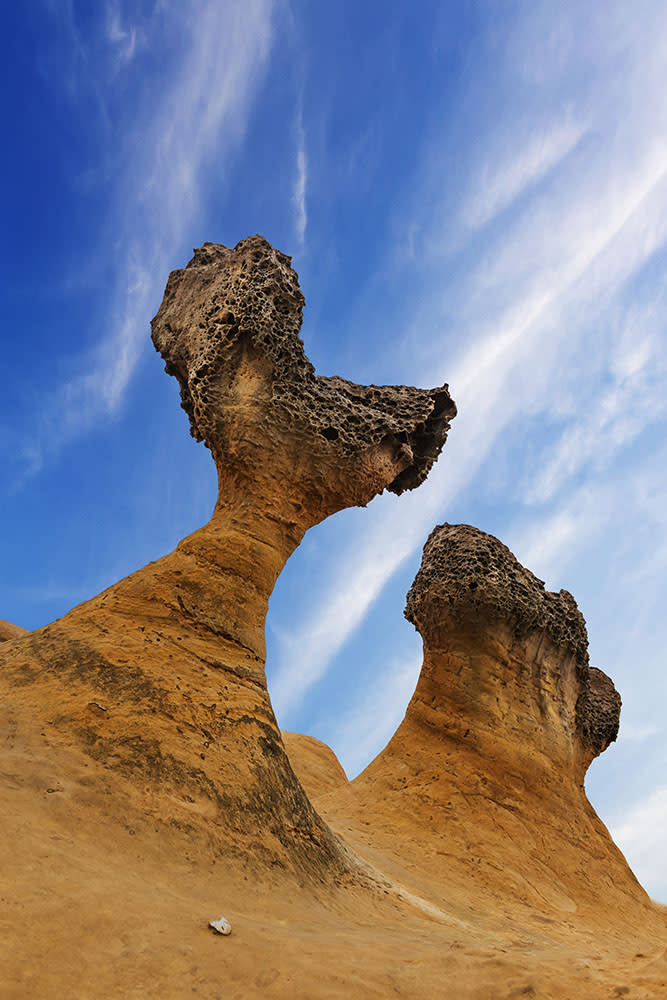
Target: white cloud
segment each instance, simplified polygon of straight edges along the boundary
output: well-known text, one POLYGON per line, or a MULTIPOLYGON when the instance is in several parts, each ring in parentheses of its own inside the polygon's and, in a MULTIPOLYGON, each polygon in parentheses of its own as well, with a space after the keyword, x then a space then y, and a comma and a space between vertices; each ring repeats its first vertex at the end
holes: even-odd
POLYGON ((293 194, 293 200, 296 216, 296 233, 300 244, 304 244, 307 225, 307 208, 306 204, 307 182, 307 158, 302 108, 299 108, 296 126, 297 141, 296 162, 296 177, 293 194))
POLYGON ((667 786, 662 785, 652 792, 611 825, 611 832, 614 839, 626 856, 631 858, 632 868, 642 884, 651 885, 654 894, 664 901, 667 900, 667 853, 665 849, 665 830, 667 826, 667 786))
POLYGON ((112 0, 107 4, 106 15, 107 24, 106 28, 108 41, 117 49, 120 64, 126 64, 134 57, 137 39, 137 28, 133 25, 126 27, 122 25, 120 6, 118 0, 112 0))
MULTIPOLYGON (((500 165, 484 165, 465 202, 462 214, 464 222, 467 226, 474 229, 484 226, 541 180, 569 154, 574 150, 586 132, 586 127, 568 120, 554 123, 549 129, 536 134, 529 133, 516 151, 511 153, 500 165)), ((512 135, 512 141, 516 143, 516 137, 512 135)))
POLYGON ((621 724, 621 737, 624 742, 635 743, 643 743, 656 737, 660 737, 661 731, 659 727, 652 723, 633 723, 622 719, 621 724))
MULTIPOLYGON (((473 265, 450 292, 447 313, 461 317, 457 341, 466 344, 457 357, 423 370, 420 385, 448 381, 460 411, 441 459, 419 491, 395 501, 375 501, 363 536, 355 538, 322 579, 307 619, 279 649, 272 692, 282 712, 292 711, 310 688, 324 678, 334 658, 363 621, 387 581, 420 544, 454 498, 473 487, 484 489, 475 477, 499 441, 513 440, 519 448, 527 419, 561 419, 564 430, 524 472, 533 479, 532 502, 551 500, 577 474, 583 480, 567 502, 536 521, 534 538, 523 543, 525 563, 556 567, 565 551, 572 552, 608 523, 614 512, 600 490, 592 488, 593 476, 612 462, 621 449, 664 415, 664 380, 658 364, 662 310, 657 313, 648 332, 643 318, 626 307, 627 322, 619 323, 619 297, 624 285, 646 265, 667 240, 667 147, 652 118, 640 128, 629 113, 622 122, 610 121, 604 95, 604 80, 596 80, 598 98, 587 102, 585 119, 598 138, 578 154, 574 166, 567 156, 584 133, 581 126, 565 126, 550 146, 537 139, 534 151, 511 170, 482 206, 480 218, 524 190, 548 169, 553 173, 548 198, 534 188, 525 211, 508 212, 503 231, 477 265, 473 265), (618 134, 624 129, 633 136, 632 148, 617 149, 618 134)), ((444 307, 436 269, 430 290, 421 284, 413 307, 421 330, 439 330, 444 307)), ((442 215, 430 199, 426 199, 422 233, 442 215)), ((434 339, 429 343, 432 359, 451 353, 451 343, 434 339)), ((645 51, 640 47, 633 53, 645 81, 645 51)), ((438 246, 435 234, 428 245, 438 246)))
POLYGON ((279 665, 271 685, 271 696, 280 717, 285 718, 296 709, 307 691, 325 675, 331 662, 364 618, 386 583, 407 556, 413 552, 420 539, 420 526, 411 531, 404 522, 401 533, 395 533, 395 517, 386 523, 381 521, 363 543, 357 540, 357 558, 345 561, 345 568, 331 582, 318 612, 299 629, 288 635, 278 632, 279 665))
POLYGON ((421 657, 417 659, 398 659, 382 667, 382 684, 380 689, 374 684, 354 710, 345 716, 325 735, 340 759, 347 774, 351 780, 389 740, 402 720, 409 701, 415 689, 421 667, 421 657))
POLYGON ((617 369, 610 387, 591 399, 589 407, 583 412, 574 414, 541 469, 525 485, 523 496, 528 503, 544 503, 569 484, 575 476, 600 472, 611 462, 618 451, 637 439, 648 425, 657 423, 667 412, 667 399, 664 393, 664 366, 658 342, 650 343, 646 338, 636 344, 631 354, 626 354, 617 369))
POLYGON ((549 582, 556 579, 566 563, 575 558, 580 544, 584 538, 589 545, 603 529, 611 513, 604 501, 604 491, 594 492, 585 487, 567 505, 550 516, 538 519, 531 525, 508 538, 508 545, 522 564, 530 568, 539 577, 545 579, 548 589, 555 586, 549 582))
MULTIPOLYGON (((581 297, 579 282, 592 271, 589 288, 605 288, 641 265, 664 239, 667 227, 650 241, 628 229, 628 211, 625 207, 612 227, 613 220, 604 227, 604 241, 600 234, 588 241, 588 257, 580 256, 559 281, 539 295, 519 301, 493 324, 487 319, 470 346, 448 372, 430 372, 431 381, 443 381, 447 374, 459 411, 443 455, 424 486, 415 493, 385 507, 385 512, 331 573, 318 609, 279 653, 280 666, 272 686, 273 697, 283 713, 294 709, 310 687, 325 677, 330 663, 361 623, 390 577, 424 540, 435 520, 443 515, 446 506, 469 485, 501 434, 508 432, 508 425, 526 418, 536 406, 544 405, 544 389, 558 363, 559 348, 566 351, 568 341, 577 337, 574 324, 557 333, 553 325, 567 307, 578 303, 581 297), (607 253, 608 271, 601 266, 601 258, 622 231, 624 252, 607 253)), ((572 513, 563 512, 552 532, 552 545, 557 545, 556 529, 563 536, 582 531, 582 512, 574 522, 572 513)), ((548 475, 551 491, 556 489, 557 456, 548 475)), ((605 444, 610 453, 624 442, 623 434, 605 444)), ((640 179, 640 195, 627 196, 631 204, 646 196, 640 179)), ((586 227, 576 236, 583 245, 588 238, 586 227)), ((560 474, 572 474, 572 469, 563 467, 560 474)))
MULTIPOLYGON (((164 279, 187 232, 191 229, 200 209, 200 176, 215 156, 217 171, 222 172, 241 144, 249 110, 265 73, 273 36, 273 0, 235 0, 221 5, 215 0, 193 0, 177 9, 156 7, 152 17, 171 17, 170 29, 182 36, 180 61, 169 70, 169 85, 156 91, 149 119, 137 118, 135 134, 126 138, 133 153, 132 164, 111 196, 112 238, 116 245, 117 283, 108 308, 109 322, 96 347, 78 364, 84 371, 73 376, 46 401, 35 448, 40 453, 40 463, 31 462, 34 471, 47 456, 118 409, 147 342, 148 323, 160 300, 164 279)), ((127 45, 133 33, 121 26, 118 5, 109 5, 108 38, 127 45)))

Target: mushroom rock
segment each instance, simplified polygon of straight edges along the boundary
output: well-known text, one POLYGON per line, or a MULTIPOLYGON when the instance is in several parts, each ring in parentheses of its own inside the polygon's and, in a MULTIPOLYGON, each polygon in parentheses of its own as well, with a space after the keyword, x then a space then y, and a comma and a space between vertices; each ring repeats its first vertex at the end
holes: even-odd
POLYGON ((585 620, 568 591, 547 592, 543 582, 520 564, 507 547, 497 539, 470 526, 445 524, 434 529, 425 544, 421 567, 407 596, 405 616, 419 631, 424 642, 424 662, 415 711, 420 712, 429 699, 437 706, 449 734, 470 729, 464 746, 473 745, 497 759, 502 752, 503 764, 526 768, 526 774, 549 773, 555 768, 570 775, 574 784, 581 785, 588 765, 617 738, 622 702, 611 680, 602 671, 589 667, 588 642, 585 620))
POLYGON ((27 634, 27 630, 21 627, 6 621, 0 619, 0 642, 3 642, 19 638, 27 634))
POLYGON ((266 689, 264 626, 269 597, 281 568, 310 526, 348 505, 364 505, 385 488, 398 493, 420 485, 438 455, 456 410, 446 386, 431 390, 356 385, 339 378, 316 377, 299 338, 303 298, 289 258, 255 235, 231 249, 207 242, 187 265, 169 276, 162 304, 152 323, 152 339, 179 383, 193 435, 211 450, 220 476, 217 502, 209 524, 180 542, 175 551, 124 579, 55 622, 25 636, 0 655, 2 701, 14 739, 48 739, 50 768, 58 752, 76 755, 69 772, 81 773, 85 796, 98 787, 91 776, 97 772, 114 792, 118 810, 130 810, 138 823, 155 820, 213 845, 217 853, 298 871, 300 878, 346 867, 348 857, 312 807, 290 765, 266 689))
POLYGON ((290 258, 272 248, 266 240, 256 235, 242 241, 232 250, 218 244, 203 244, 185 269, 171 272, 162 304, 152 323, 153 342, 165 360, 167 372, 178 377, 183 407, 189 415, 192 435, 210 448, 219 473, 219 507, 238 519, 246 511, 255 523, 261 519, 282 522, 281 544, 294 548, 306 529, 341 508, 365 504, 385 488, 398 494, 422 483, 441 449, 456 409, 445 386, 427 391, 399 386, 361 386, 337 377, 316 376, 299 337, 304 301, 290 258))
POLYGON ((609 677, 589 665, 586 623, 568 591, 552 593, 495 538, 468 525, 436 526, 425 544, 421 566, 408 596, 405 614, 423 636, 424 665, 404 719, 388 745, 351 784, 314 800, 319 812, 362 853, 372 852, 376 864, 451 912, 480 921, 511 917, 513 924, 567 936, 574 928, 594 934, 603 927, 630 948, 653 928, 665 935, 664 917, 649 900, 585 796, 583 781, 589 763, 617 738, 621 700, 609 677))

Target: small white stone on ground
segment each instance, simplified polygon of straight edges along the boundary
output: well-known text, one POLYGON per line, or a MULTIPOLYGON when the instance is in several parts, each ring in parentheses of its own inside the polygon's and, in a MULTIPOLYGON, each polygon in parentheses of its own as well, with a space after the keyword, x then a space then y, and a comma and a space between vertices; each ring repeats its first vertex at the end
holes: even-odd
POLYGON ((216 920, 209 921, 208 926, 218 933, 224 935, 230 935, 232 929, 230 924, 224 916, 216 920))

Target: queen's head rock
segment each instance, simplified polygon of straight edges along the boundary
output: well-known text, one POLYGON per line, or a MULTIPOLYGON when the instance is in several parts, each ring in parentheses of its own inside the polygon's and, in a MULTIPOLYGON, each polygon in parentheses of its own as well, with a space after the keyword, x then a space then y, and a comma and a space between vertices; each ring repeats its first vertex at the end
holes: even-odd
MULTIPOLYGON (((266 687, 264 630, 269 596, 285 563, 309 527, 348 505, 364 505, 385 489, 398 494, 421 484, 439 453, 456 410, 446 387, 362 386, 314 373, 299 336, 304 302, 290 259, 255 235, 230 248, 206 242, 185 268, 172 272, 151 332, 155 345, 178 384, 193 436, 210 449, 218 471, 217 499, 209 522, 164 556, 41 628, 28 632, 0 621, 0 869, 5 873, 0 911, 0 962, 4 998, 94 996, 100 1000, 153 995, 172 1000, 191 994, 288 999, 451 996, 479 1000, 664 997, 667 972, 665 911, 651 903, 585 796, 586 769, 617 737, 621 701, 610 678, 589 663, 587 624, 569 592, 551 593, 499 540, 467 525, 439 525, 428 540, 404 612, 422 636, 423 664, 403 720, 384 750, 351 782, 331 749, 311 736, 280 732, 266 687), (231 938, 212 938, 208 924, 224 914, 234 928, 231 938)), ((373 718, 359 717, 361 744, 383 719, 379 707, 373 718)))
POLYGON ((446 385, 428 391, 398 386, 360 386, 339 377, 317 376, 305 353, 300 336, 304 299, 289 257, 275 249, 261 236, 252 236, 231 249, 207 242, 184 269, 171 272, 161 307, 152 323, 152 340, 165 361, 167 371, 179 380, 182 404, 189 417, 192 435, 210 448, 219 471, 220 507, 251 506, 254 518, 277 515, 296 541, 308 527, 345 506, 364 505, 385 488, 399 494, 422 483, 440 452, 456 409, 446 385))
POLYGON ((289 258, 256 235, 231 248, 205 243, 185 268, 170 274, 162 304, 152 324, 152 338, 170 373, 177 377, 193 435, 211 450, 219 475, 218 497, 210 523, 183 540, 175 551, 114 585, 52 624, 26 635, 4 655, 0 682, 17 726, 19 717, 56 744, 96 762, 117 785, 119 793, 141 798, 140 810, 214 844, 219 852, 240 860, 261 857, 269 864, 319 878, 348 866, 348 855, 312 807, 288 760, 266 687, 264 630, 269 597, 282 567, 309 527, 348 505, 365 504, 386 488, 397 493, 420 485, 440 452, 456 409, 445 385, 429 391, 401 386, 359 386, 337 377, 317 377, 299 338, 304 299, 289 258))

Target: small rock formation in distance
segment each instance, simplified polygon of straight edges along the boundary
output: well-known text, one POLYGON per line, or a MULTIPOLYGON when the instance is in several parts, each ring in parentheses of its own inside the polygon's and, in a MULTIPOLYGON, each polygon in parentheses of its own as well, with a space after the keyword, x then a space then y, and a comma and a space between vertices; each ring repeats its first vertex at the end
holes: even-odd
POLYGON ((1 619, 0 620, 0 642, 3 642, 22 637, 27 634, 27 630, 21 627, 1 619))
POLYGON ((282 731, 282 738, 293 769, 311 801, 316 797, 339 787, 346 785, 348 781, 346 773, 331 748, 320 740, 308 735, 282 731))

